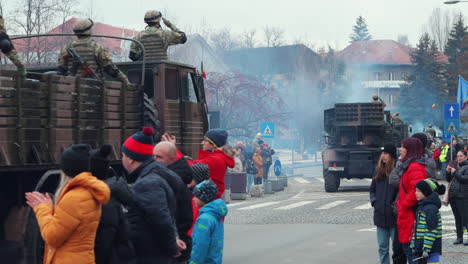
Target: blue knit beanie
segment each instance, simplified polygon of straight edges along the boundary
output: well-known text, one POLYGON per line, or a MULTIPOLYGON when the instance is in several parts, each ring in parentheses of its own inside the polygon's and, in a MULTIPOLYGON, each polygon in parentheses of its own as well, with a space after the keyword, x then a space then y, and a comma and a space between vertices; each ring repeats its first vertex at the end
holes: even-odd
POLYGON ((217 147, 221 147, 225 145, 227 141, 228 134, 226 130, 218 129, 211 129, 213 130, 209 130, 205 135, 205 138, 213 145, 217 147))
POLYGON ((193 194, 198 198, 205 203, 208 203, 212 201, 216 198, 218 192, 218 188, 216 184, 210 180, 206 180, 196 185, 193 191, 193 194))

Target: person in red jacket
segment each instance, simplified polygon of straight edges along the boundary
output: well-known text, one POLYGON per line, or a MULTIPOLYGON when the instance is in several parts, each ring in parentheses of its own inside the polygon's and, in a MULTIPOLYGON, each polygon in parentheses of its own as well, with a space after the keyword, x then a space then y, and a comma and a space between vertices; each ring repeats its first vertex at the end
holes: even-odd
MULTIPOLYGON (((212 129, 206 133, 201 143, 203 149, 198 151, 198 160, 187 160, 191 166, 195 163, 203 163, 208 165, 210 173, 210 179, 218 186, 218 193, 216 199, 220 198, 224 192, 225 188, 225 175, 228 167, 232 168, 236 165, 233 157, 234 153, 229 152, 225 145, 226 145, 228 134, 225 130, 217 129, 212 129)), ((175 144, 177 139, 175 137, 166 133, 162 137, 162 141, 169 141, 175 144)), ((184 158, 184 154, 178 149, 176 159, 184 158)))
POLYGON ((418 201, 415 194, 415 187, 418 182, 427 178, 427 175, 425 165, 421 160, 423 153, 422 142, 416 138, 407 138, 402 141, 400 152, 400 160, 405 168, 399 184, 399 197, 396 203, 397 211, 397 228, 399 241, 402 245, 408 260, 408 263, 413 263, 413 255, 410 247, 415 219, 414 208, 418 201))

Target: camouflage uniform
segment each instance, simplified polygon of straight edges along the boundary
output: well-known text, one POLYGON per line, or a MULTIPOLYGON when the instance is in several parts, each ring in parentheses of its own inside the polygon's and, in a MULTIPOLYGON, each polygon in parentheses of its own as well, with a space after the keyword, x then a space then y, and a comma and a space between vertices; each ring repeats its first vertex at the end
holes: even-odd
POLYGON ((402 119, 398 116, 394 116, 393 119, 393 124, 396 125, 400 125, 404 123, 402 119))
MULTIPOLYGON (((78 39, 67 45, 62 49, 59 59, 59 63, 58 72, 64 75, 67 74, 78 77, 82 76, 83 70, 81 66, 73 62, 73 58, 69 53, 67 49, 69 48, 73 48, 88 66, 95 71, 98 78, 103 78, 105 72, 114 78, 122 82, 129 83, 127 76, 116 67, 106 49, 100 44, 90 39, 91 29, 94 23, 90 20, 86 20, 80 19, 74 24, 87 22, 90 23, 84 30, 78 30, 74 28, 75 34, 77 35, 78 39), (70 61, 72 65, 69 65, 70 61)), ((96 78, 93 76, 89 75, 85 78, 96 78)))
MULTIPOLYGON (((168 60, 167 50, 170 45, 182 44, 186 42, 187 39, 185 33, 181 31, 169 21, 163 18, 160 12, 152 10, 147 12, 145 16, 145 22, 149 24, 146 29, 137 34, 134 39, 140 41, 143 45, 145 49, 145 60, 168 60), (162 18, 164 24, 172 30, 166 30, 162 29, 159 23, 162 18)), ((129 58, 134 61, 142 59, 142 51, 139 45, 133 42, 132 43, 129 58)))
POLYGON ((4 20, 2 16, 0 16, 0 47, 2 51, 16 66, 18 70, 18 73, 19 71, 23 77, 26 73, 24 65, 22 62, 7 33, 4 24, 4 20))
POLYGON ((432 125, 429 125, 429 127, 426 131, 426 134, 433 138, 435 138, 436 134, 436 132, 434 128, 432 128, 432 125))

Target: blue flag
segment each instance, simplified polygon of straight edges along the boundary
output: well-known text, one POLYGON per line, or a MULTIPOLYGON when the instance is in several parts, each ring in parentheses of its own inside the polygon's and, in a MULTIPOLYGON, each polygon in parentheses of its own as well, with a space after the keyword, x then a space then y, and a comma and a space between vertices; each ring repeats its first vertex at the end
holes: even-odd
POLYGON ((465 108, 468 104, 468 83, 463 77, 459 76, 458 91, 457 102, 460 106, 461 110, 464 110, 465 108))

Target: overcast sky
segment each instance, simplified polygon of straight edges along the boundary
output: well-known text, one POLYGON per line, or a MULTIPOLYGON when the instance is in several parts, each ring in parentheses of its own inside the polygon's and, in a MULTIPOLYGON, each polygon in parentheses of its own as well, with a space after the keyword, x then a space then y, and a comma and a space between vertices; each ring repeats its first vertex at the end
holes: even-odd
MULTIPOLYGON (((321 1, 313 0, 287 0, 283 1, 271 0, 161 0, 81 0, 81 10, 89 9, 90 3, 94 3, 94 8, 99 22, 132 28, 144 27, 143 17, 146 10, 155 9, 163 11, 168 18, 174 21, 181 30, 188 27, 190 32, 204 24, 214 28, 228 27, 234 32, 240 33, 245 29, 256 28, 260 30, 267 25, 283 28, 289 41, 299 37, 306 38, 320 45, 329 44, 335 47, 344 48, 348 43, 348 38, 357 17, 361 15, 365 18, 374 39, 396 39, 398 35, 408 35, 411 44, 415 45, 433 9, 438 7, 455 12, 461 12, 466 15, 468 11, 468 3, 459 3, 455 5, 444 5, 442 0, 325 0, 321 1)), ((9 7, 20 0, 2 1, 9 7)))

